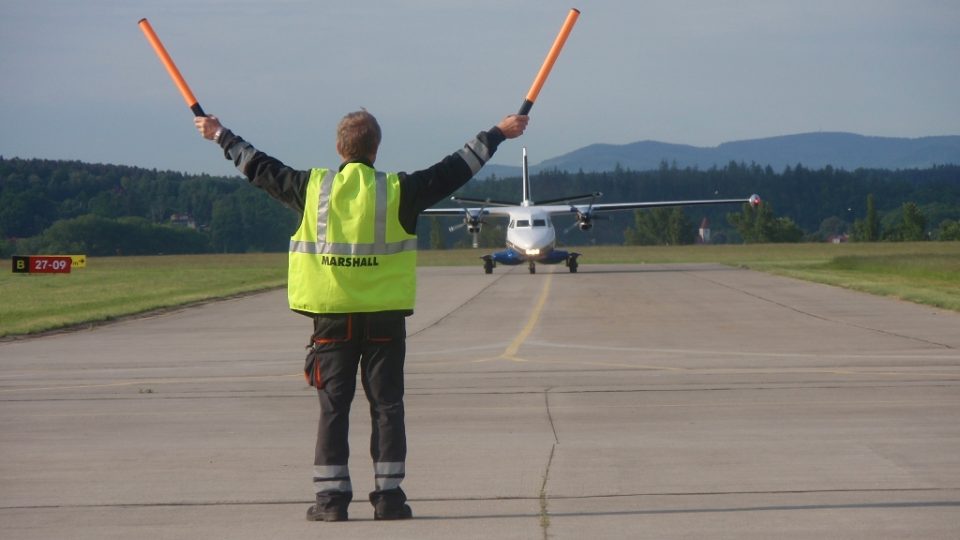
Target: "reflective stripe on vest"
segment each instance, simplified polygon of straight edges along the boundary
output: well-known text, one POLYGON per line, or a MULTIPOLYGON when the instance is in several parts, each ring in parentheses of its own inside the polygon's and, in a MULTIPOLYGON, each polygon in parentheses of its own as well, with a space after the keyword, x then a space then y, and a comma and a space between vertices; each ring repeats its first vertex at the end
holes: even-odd
POLYGON ((386 243, 387 215, 387 174, 376 171, 376 208, 374 228, 374 242, 370 244, 361 244, 326 242, 329 205, 329 201, 335 176, 334 170, 328 170, 320 185, 320 194, 317 212, 317 242, 291 239, 289 251, 301 253, 354 256, 389 255, 417 249, 417 237, 386 243))

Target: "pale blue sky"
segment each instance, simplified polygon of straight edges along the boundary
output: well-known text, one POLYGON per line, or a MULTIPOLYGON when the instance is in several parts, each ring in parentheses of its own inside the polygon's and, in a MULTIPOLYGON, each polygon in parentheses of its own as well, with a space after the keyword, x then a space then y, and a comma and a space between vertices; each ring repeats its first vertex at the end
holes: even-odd
POLYGON ((619 144, 649 139, 708 147, 734 140, 816 131, 847 131, 869 135, 914 137, 960 133, 960 2, 953 0, 675 0, 539 1, 383 0, 379 1, 237 0, 0 0, 0 156, 80 160, 222 175, 234 175, 232 165, 194 130, 190 113, 136 25, 147 16, 205 109, 263 150, 298 168, 335 165, 334 125, 344 113, 364 106, 379 118, 385 137, 377 165, 388 170, 414 170, 431 164, 504 116, 516 111, 570 7, 578 7, 583 13, 532 111, 530 128, 520 141, 506 144, 492 162, 518 165, 521 145, 528 147, 533 164, 596 142, 619 144))

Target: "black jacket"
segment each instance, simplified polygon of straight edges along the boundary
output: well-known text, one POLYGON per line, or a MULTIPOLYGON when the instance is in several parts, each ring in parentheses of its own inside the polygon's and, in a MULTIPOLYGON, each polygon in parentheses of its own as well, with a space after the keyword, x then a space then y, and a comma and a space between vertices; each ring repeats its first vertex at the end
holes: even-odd
MULTIPOLYGON (((498 127, 494 127, 487 131, 481 132, 461 149, 447 156, 437 163, 425 169, 411 173, 399 172, 401 197, 399 209, 400 223, 409 234, 416 234, 417 218, 421 212, 449 196, 471 179, 494 153, 499 144, 506 139, 498 127)), ((226 158, 231 160, 252 185, 264 190, 274 198, 302 215, 307 184, 311 170, 297 170, 287 166, 280 161, 258 150, 245 140, 228 130, 224 130, 219 141, 226 158)))

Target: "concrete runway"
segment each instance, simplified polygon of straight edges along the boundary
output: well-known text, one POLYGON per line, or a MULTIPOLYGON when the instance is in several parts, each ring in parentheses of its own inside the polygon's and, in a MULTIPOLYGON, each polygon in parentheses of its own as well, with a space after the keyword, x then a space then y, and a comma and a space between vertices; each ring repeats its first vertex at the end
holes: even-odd
POLYGON ((365 494, 374 486, 367 448, 370 422, 361 392, 352 411, 351 468, 356 495, 348 523, 309 523, 303 517, 310 500, 317 399, 300 375, 310 320, 287 311, 283 290, 83 330, 0 344, 0 535, 9 539, 250 538, 505 538, 960 539, 960 314, 717 265, 591 265, 587 260, 577 275, 546 266, 532 276, 522 267, 483 274, 481 268, 422 268, 417 314, 408 321, 407 402, 409 453, 405 483, 416 519, 406 522, 374 522, 365 494))

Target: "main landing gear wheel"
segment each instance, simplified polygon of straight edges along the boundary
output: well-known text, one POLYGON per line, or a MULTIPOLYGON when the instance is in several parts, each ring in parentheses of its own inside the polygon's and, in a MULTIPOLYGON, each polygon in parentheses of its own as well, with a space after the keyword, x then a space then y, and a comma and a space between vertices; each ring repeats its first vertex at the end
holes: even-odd
POLYGON ((535 274, 536 272, 536 267, 534 262, 532 261, 530 262, 529 263, 529 273, 531 274, 535 274))

